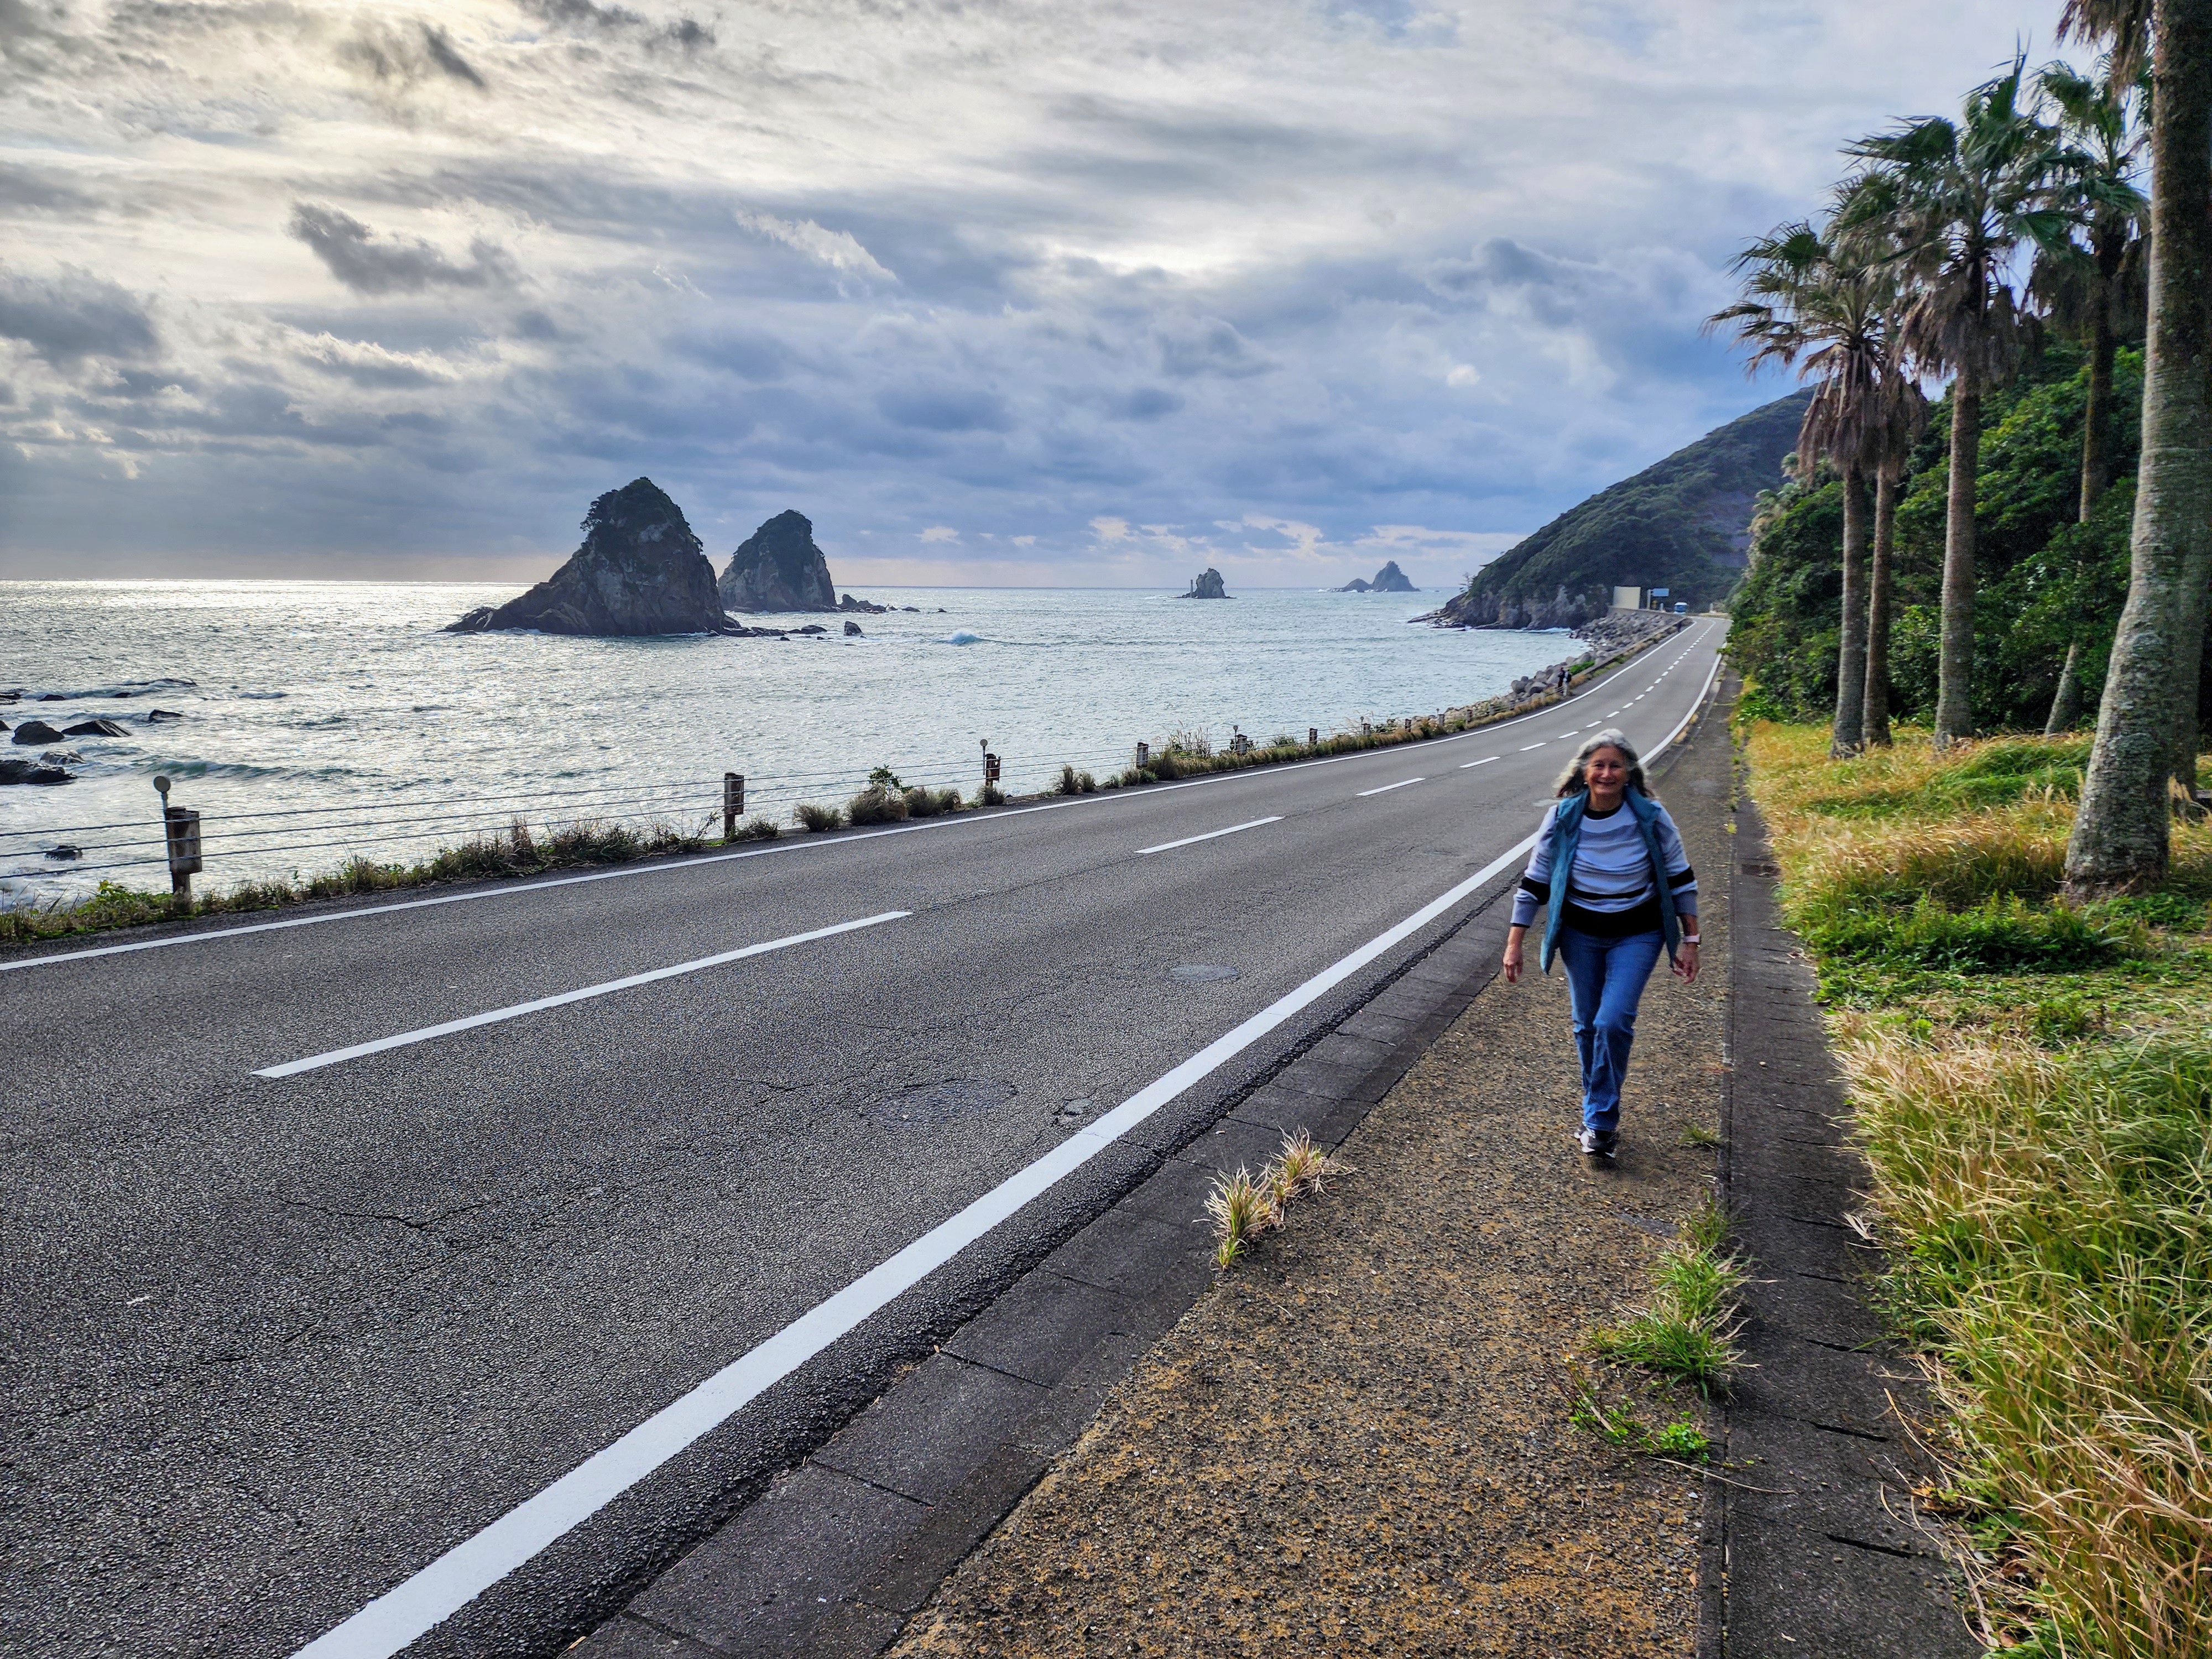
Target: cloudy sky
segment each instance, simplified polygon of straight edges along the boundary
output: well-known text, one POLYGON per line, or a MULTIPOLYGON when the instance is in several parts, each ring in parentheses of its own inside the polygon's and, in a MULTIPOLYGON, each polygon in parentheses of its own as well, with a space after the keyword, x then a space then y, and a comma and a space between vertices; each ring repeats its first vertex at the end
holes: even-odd
POLYGON ((846 0, 669 5, 659 0, 447 0, 421 5, 267 0, 0 0, 0 575, 314 575, 536 579, 571 548, 589 498, 643 472, 674 495, 717 560, 775 511, 806 512, 842 580, 1157 585, 1215 562, 1237 583, 1336 582, 1395 556, 1424 584, 1448 583, 1569 504, 1786 388, 1749 381, 1697 323, 1726 298, 1725 261, 1745 238, 1809 208, 1836 173, 1836 146, 1897 116, 1946 111, 2022 38, 2047 56, 2057 0, 846 0))

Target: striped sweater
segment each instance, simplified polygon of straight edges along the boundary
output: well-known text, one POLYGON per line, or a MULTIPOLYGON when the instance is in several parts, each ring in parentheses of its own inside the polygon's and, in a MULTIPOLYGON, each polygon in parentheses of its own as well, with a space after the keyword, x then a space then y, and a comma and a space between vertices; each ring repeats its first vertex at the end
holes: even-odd
MULTIPOLYGON (((1661 917, 1651 861, 1633 815, 1624 802, 1609 813, 1585 812, 1569 879, 1565 923, 1584 933, 1614 938, 1659 929, 1661 917)), ((1511 920, 1514 926, 1528 927, 1548 903, 1553 879, 1552 860, 1559 802, 1548 811, 1515 900, 1511 920)), ((1696 880, 1677 830, 1664 808, 1653 802, 1657 812, 1654 824, 1676 912, 1691 932, 1697 912, 1696 880)))

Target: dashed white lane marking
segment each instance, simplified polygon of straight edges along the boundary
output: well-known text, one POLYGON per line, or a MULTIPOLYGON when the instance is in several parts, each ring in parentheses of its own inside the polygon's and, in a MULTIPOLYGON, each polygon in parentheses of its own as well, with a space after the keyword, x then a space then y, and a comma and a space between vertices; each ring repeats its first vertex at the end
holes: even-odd
POLYGON ((1281 815, 1273 815, 1216 830, 1139 849, 1137 855, 1141 856, 1194 844, 1281 821, 1281 815))
POLYGON ((1410 786, 1425 781, 1424 777, 1413 777, 1375 788, 1357 792, 1357 799, 1375 795, 1410 786))
POLYGON ((1489 763, 1500 758, 1498 756, 1491 756, 1474 761, 1463 763, 1459 769, 1467 769, 1484 764, 1489 763))
MULTIPOLYGON (((1506 870, 1535 844, 1532 835, 1445 893, 1202 1049, 1014 1176, 720 1370, 527 1500, 439 1557, 298 1652, 295 1659, 390 1659, 730 1418, 759 1395, 1126 1134, 1212 1072, 1506 870)), ((1717 656, 1702 692, 1678 726, 1647 753, 1654 757, 1679 740, 1704 703, 1719 669, 1717 656)))
POLYGON ((1544 742, 1540 742, 1528 745, 1522 746, 1520 752, 1528 752, 1531 750, 1546 745, 1544 742))
POLYGON ((681 963, 331 1051, 256 1071, 253 1075, 277 1079, 358 1058, 512 1019, 531 1013, 611 994, 614 993, 903 918, 911 913, 896 910, 757 944, 681 963))

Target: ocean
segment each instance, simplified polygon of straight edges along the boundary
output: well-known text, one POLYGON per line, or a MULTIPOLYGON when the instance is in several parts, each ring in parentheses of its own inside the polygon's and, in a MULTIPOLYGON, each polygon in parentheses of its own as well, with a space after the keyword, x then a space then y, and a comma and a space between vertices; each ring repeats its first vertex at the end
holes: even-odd
POLYGON ((1184 730, 1225 744, 1237 728, 1257 740, 1434 711, 1492 695, 1569 651, 1559 635, 1431 629, 1406 623, 1447 597, 1247 589, 1226 602, 1190 602, 1160 591, 854 587, 855 596, 902 608, 857 617, 864 635, 847 638, 840 615, 745 620, 826 626, 827 636, 787 641, 700 637, 612 640, 439 631, 467 609, 513 596, 507 584, 145 580, 0 583, 0 687, 22 695, 0 709, 7 724, 112 720, 125 733, 0 749, 14 759, 69 750, 71 783, 0 787, 0 894, 15 904, 82 896, 101 880, 164 890, 155 775, 172 780, 171 803, 203 812, 207 882, 216 886, 330 870, 356 854, 405 862, 520 815, 538 824, 592 818, 718 829, 722 774, 747 776, 747 807, 784 820, 799 801, 842 802, 880 765, 908 782, 975 788, 987 740, 1013 794, 1048 787, 1065 762, 1103 776, 1129 764, 1134 743, 1184 730))

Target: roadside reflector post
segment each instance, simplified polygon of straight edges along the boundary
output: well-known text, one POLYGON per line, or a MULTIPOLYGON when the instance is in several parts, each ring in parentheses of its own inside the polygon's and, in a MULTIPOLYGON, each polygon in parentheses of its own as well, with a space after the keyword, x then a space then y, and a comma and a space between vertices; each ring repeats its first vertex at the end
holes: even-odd
POLYGON ((1317 727, 1309 726, 1308 747, 1317 746, 1319 735, 1317 727))
POLYGON ((736 840, 738 821, 744 811, 744 775, 726 771, 723 781, 722 807, 725 842, 736 840))
POLYGON ((1135 768, 1140 770, 1148 767, 1150 759, 1149 742, 1139 740, 1135 746, 1135 768))
POLYGON ((190 900, 191 876, 204 871, 201 815, 198 811, 168 805, 171 781, 165 775, 157 775, 153 782, 163 802, 162 813, 166 854, 172 880, 173 895, 190 900))

